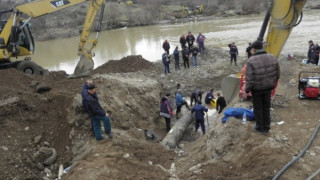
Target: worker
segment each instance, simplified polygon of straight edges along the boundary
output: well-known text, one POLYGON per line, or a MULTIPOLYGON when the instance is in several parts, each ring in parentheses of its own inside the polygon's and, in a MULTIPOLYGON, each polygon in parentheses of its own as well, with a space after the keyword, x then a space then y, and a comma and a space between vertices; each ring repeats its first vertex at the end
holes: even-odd
POLYGON ((248 44, 250 45, 246 48, 246 52, 248 59, 252 56, 251 49, 252 51, 251 43, 248 44))
POLYGON ((203 135, 205 135, 205 129, 204 118, 205 112, 208 112, 208 108, 207 108, 204 106, 203 106, 201 101, 198 101, 197 105, 192 108, 191 112, 194 113, 195 111, 195 117, 196 121, 195 128, 196 133, 199 127, 200 124, 201 126, 201 130, 202 128, 203 135))
POLYGON ((169 68, 170 61, 170 57, 167 52, 166 50, 162 55, 162 63, 163 61, 165 75, 167 75, 167 73, 170 73, 170 66, 169 68))
POLYGON ((204 45, 204 41, 206 38, 200 31, 199 34, 196 39, 196 41, 198 45, 200 53, 201 54, 203 54, 205 49, 204 45))
POLYGON ((193 67, 198 67, 197 59, 197 55, 199 51, 199 50, 196 46, 192 46, 191 53, 192 51, 192 63, 193 67))
POLYGON ((181 88, 181 84, 179 82, 176 86, 175 97, 176 95, 177 94, 179 89, 180 89, 181 94, 183 94, 181 88))
POLYGON ((318 65, 319 64, 319 60, 320 48, 317 42, 315 45, 315 65, 318 65))
POLYGON ((184 49, 182 48, 186 47, 186 39, 184 35, 182 34, 179 41, 181 45, 181 49, 184 49))
MULTIPOLYGON (((81 91, 82 99, 82 107, 85 112, 87 112, 87 104, 88 104, 85 98, 85 96, 88 92, 88 91, 87 87, 91 84, 93 84, 93 80, 91 79, 87 79, 83 85, 82 88, 82 93, 81 91)), ((91 126, 93 134, 94 136, 94 133, 93 122, 91 118, 91 126)), ((96 93, 95 96, 97 96, 96 93)))
POLYGON ((177 107, 176 112, 176 119, 179 119, 179 115, 178 115, 181 111, 182 106, 185 105, 188 110, 190 111, 190 109, 186 101, 185 101, 181 92, 181 89, 178 89, 175 99, 176 109, 177 107))
POLYGON ((178 70, 180 70, 179 61, 179 53, 178 46, 176 46, 176 47, 173 54, 174 54, 175 64, 175 68, 176 72, 178 70))
POLYGON ((247 63, 246 74, 246 85, 245 92, 249 93, 251 90, 253 101, 254 114, 256 122, 254 129, 257 132, 265 134, 269 132, 270 128, 270 116, 271 96, 271 92, 274 88, 277 82, 280 77, 280 68, 277 59, 271 54, 267 54, 265 50, 263 49, 263 45, 261 41, 255 41, 252 45, 254 53, 247 63))
POLYGON ((195 104, 196 105, 198 101, 202 101, 202 97, 203 91, 201 90, 197 90, 191 93, 190 104, 192 106, 194 100, 195 104))
POLYGON ((216 106, 217 113, 218 111, 219 115, 226 106, 226 102, 223 96, 222 97, 220 93, 217 93, 217 98, 218 96, 216 106))
POLYGON ((228 45, 230 49, 229 53, 230 55, 231 64, 232 66, 232 62, 233 60, 236 67, 237 65, 237 60, 238 50, 235 44, 235 42, 231 43, 233 44, 228 44, 228 45))
POLYGON ((206 105, 207 104, 210 104, 212 100, 213 101, 215 98, 213 94, 214 90, 213 88, 211 89, 210 90, 206 95, 205 100, 206 105))
POLYGON ((166 124, 166 128, 167 132, 169 132, 171 128, 171 117, 175 116, 174 115, 174 114, 171 101, 169 98, 170 97, 170 93, 167 93, 165 97, 162 97, 160 104, 160 116, 164 117, 166 124))
POLYGON ((169 56, 170 52, 169 54, 170 47, 170 43, 166 40, 165 40, 162 46, 165 51, 166 51, 169 56))
POLYGON ((101 132, 101 122, 99 121, 103 121, 104 125, 104 129, 109 138, 113 138, 113 135, 111 131, 111 127, 110 118, 107 112, 106 114, 99 102, 98 98, 96 94, 96 86, 93 84, 91 84, 87 86, 88 93, 85 94, 85 99, 87 103, 87 112, 93 123, 94 132, 95 134, 96 140, 100 141, 100 140, 104 139, 101 132))
POLYGON ((308 55, 307 54, 308 58, 308 62, 307 60, 308 65, 310 63, 313 63, 311 64, 315 63, 315 48, 312 40, 311 40, 307 43, 309 44, 308 55))
POLYGON ((192 47, 195 40, 195 38, 191 33, 189 30, 187 37, 186 36, 186 40, 188 44, 188 49, 190 54, 191 50, 190 52, 191 48, 192 47))
POLYGON ((184 47, 182 50, 182 55, 185 69, 188 67, 189 70, 189 52, 187 48, 188 47, 184 47))

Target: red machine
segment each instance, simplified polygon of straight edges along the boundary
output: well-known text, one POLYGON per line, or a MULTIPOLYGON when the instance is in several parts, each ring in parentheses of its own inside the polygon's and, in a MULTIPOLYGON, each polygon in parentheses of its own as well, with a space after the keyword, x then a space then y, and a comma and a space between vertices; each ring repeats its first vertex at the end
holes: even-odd
POLYGON ((320 79, 319 72, 300 72, 299 74, 299 78, 298 95, 299 99, 307 99, 305 98, 312 99, 320 99, 320 79), (302 77, 302 74, 308 74, 309 77, 302 77), (310 76, 310 74, 317 74, 317 76, 310 76))

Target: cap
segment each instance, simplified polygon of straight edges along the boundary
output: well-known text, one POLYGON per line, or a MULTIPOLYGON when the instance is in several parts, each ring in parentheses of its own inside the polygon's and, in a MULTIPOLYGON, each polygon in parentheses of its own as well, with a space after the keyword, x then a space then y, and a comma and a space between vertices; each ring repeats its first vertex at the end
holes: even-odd
POLYGON ((258 49, 262 49, 263 47, 263 43, 260 41, 257 41, 253 42, 251 46, 253 47, 251 48, 258 49))
POLYGON ((87 87, 88 90, 91 90, 97 88, 94 84, 89 84, 87 87))

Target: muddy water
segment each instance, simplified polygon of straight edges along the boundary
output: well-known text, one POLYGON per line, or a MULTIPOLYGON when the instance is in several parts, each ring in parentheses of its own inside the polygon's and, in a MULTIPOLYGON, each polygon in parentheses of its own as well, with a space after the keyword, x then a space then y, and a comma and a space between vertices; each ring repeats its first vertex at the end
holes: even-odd
MULTIPOLYGON (((141 55, 146 59, 152 61, 160 60, 162 51, 162 43, 166 38, 171 44, 170 52, 172 53, 174 47, 179 45, 179 38, 181 34, 185 34, 190 30, 196 36, 200 30, 207 38, 205 44, 209 46, 221 47, 228 50, 227 44, 234 41, 238 47, 240 55, 245 55, 245 50, 249 42, 254 41, 257 37, 265 14, 257 15, 214 19, 209 21, 199 22, 192 22, 183 24, 169 25, 158 25, 141 27, 127 28, 107 31, 100 33, 99 42, 94 51, 96 55, 94 59, 96 67, 112 59, 119 59, 125 56, 132 55, 141 55)), ((50 70, 64 70, 68 73, 72 73, 78 61, 77 52, 79 37, 37 42, 36 43, 36 51, 34 56, 32 57, 35 62, 50 70)), ((315 42, 320 41, 320 35, 319 31, 320 25, 319 10, 313 10, 304 13, 304 17, 302 23, 293 30, 281 54, 305 54, 308 48, 307 41, 313 39, 315 42)))

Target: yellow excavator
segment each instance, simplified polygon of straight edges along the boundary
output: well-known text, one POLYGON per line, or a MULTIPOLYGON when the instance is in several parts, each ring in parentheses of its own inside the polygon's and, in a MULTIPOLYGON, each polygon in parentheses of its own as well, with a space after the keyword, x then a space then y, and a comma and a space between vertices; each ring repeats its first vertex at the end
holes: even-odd
MULTIPOLYGON (((270 5, 268 9, 259 34, 257 40, 263 42, 265 46, 265 50, 269 53, 274 55, 277 59, 290 34, 293 28, 301 22, 302 18, 302 10, 307 0, 273 0, 270 5), (268 27, 267 36, 264 42, 264 39, 265 33, 268 27)), ((235 97, 241 93, 241 87, 244 83, 243 84, 244 77, 240 78, 239 76, 235 75, 231 75, 222 79, 222 91, 227 102, 229 102, 235 97), (240 88, 240 93, 238 92, 240 88)), ((245 73, 245 69, 241 72, 245 73)))
POLYGON ((92 49, 96 46, 98 35, 101 29, 101 24, 103 16, 105 4, 105 0, 39 0, 15 6, 13 9, 2 11, 0 13, 0 69, 11 68, 15 68, 29 74, 44 74, 45 70, 32 61, 30 57, 26 57, 24 60, 12 61, 12 59, 33 54, 35 49, 34 41, 29 23, 31 19, 52 13, 65 8, 69 7, 88 1, 89 5, 83 27, 78 49, 78 54, 80 59, 75 69, 74 74, 71 75, 70 78, 80 77, 89 75, 94 66, 93 59, 92 49), (98 26, 94 28, 92 26, 99 11, 100 11, 98 26), (95 38, 89 40, 89 34, 94 30, 97 32, 95 38), (3 21, 2 16, 9 17, 3 21))

